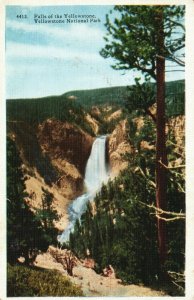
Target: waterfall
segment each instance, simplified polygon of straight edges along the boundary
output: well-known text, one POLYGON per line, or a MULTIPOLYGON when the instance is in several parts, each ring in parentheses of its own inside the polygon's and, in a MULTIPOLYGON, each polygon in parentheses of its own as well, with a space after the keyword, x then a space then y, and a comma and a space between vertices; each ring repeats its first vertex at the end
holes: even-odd
POLYGON ((106 146, 106 136, 97 137, 93 144, 90 156, 87 162, 85 173, 85 177, 84 181, 86 188, 86 193, 76 198, 68 208, 69 220, 69 225, 64 231, 61 236, 58 237, 58 242, 62 243, 69 240, 70 232, 73 232, 74 226, 77 219, 80 219, 81 215, 86 211, 87 205, 88 202, 93 200, 97 191, 101 188, 103 182, 106 183, 108 179, 108 175, 106 165, 105 144, 106 146))

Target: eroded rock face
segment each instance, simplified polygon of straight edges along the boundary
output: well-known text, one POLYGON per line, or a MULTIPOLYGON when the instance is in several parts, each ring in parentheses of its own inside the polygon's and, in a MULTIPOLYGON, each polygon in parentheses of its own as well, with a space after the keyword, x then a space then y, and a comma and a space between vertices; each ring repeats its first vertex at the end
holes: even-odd
POLYGON ((97 106, 93 106, 91 110, 91 115, 94 116, 99 116, 101 114, 100 110, 97 106))
POLYGON ((90 154, 93 141, 93 139, 91 136, 80 129, 66 122, 62 122, 58 120, 53 119, 49 119, 39 125, 38 132, 38 138, 41 148, 43 152, 47 153, 51 160, 56 161, 63 160, 67 161, 75 166, 83 176, 87 160, 90 154))
POLYGON ((122 114, 122 110, 120 109, 116 111, 107 117, 107 121, 110 122, 110 121, 118 119, 121 115, 122 114))
POLYGON ((93 138, 82 130, 71 124, 53 119, 49 119, 40 124, 36 133, 37 137, 37 143, 40 147, 41 155, 49 158, 48 160, 53 170, 57 169, 57 178, 48 185, 42 176, 38 171, 35 164, 33 167, 33 175, 28 177, 25 183, 26 185, 26 191, 29 195, 25 200, 32 209, 40 208, 42 203, 42 197, 43 193, 42 188, 44 188, 53 194, 53 206, 57 211, 60 217, 59 221, 55 221, 55 225, 61 232, 65 229, 68 223, 68 207, 71 201, 83 192, 83 183, 85 167, 90 154, 93 141, 93 138))
POLYGON ((91 115, 87 114, 86 116, 86 120, 90 125, 93 130, 93 131, 97 136, 99 129, 99 122, 93 118, 92 119, 91 115))
POLYGON ((108 150, 109 161, 111 173, 111 177, 114 177, 118 175, 120 171, 126 168, 128 164, 126 160, 123 156, 125 153, 133 151, 132 150, 128 140, 127 139, 127 120, 123 120, 118 124, 110 136, 109 136, 107 144, 108 150))

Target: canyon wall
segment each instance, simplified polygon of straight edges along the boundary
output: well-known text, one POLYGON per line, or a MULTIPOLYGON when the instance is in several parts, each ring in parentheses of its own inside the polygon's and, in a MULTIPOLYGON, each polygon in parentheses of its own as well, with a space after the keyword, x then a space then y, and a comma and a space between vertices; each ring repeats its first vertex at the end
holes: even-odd
POLYGON ((107 147, 108 156, 109 160, 111 177, 113 178, 118 175, 120 171, 121 171, 127 167, 128 163, 125 157, 125 154, 132 151, 131 145, 130 144, 127 138, 128 131, 127 126, 127 120, 121 120, 117 125, 112 133, 108 138, 107 147))
POLYGON ((42 203, 43 188, 53 194, 53 206, 57 211, 60 217, 59 221, 56 222, 56 227, 62 232, 67 225, 68 221, 68 217, 67 213, 69 204, 72 200, 83 192, 84 186, 83 184, 85 168, 88 158, 90 154, 94 138, 80 128, 67 122, 62 122, 55 119, 48 119, 41 123, 38 127, 34 128, 28 124, 16 122, 9 125, 9 136, 14 139, 19 150, 23 163, 22 168, 25 176, 26 192, 27 192, 26 201, 33 211, 34 210, 41 207, 42 203))

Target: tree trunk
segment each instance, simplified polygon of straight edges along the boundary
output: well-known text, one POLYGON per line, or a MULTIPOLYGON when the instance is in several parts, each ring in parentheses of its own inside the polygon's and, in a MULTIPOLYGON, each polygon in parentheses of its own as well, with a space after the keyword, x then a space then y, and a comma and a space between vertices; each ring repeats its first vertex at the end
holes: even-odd
MULTIPOLYGON (((156 65, 157 87, 157 129, 156 152, 156 207, 166 211, 166 192, 167 188, 166 169, 162 164, 167 165, 166 141, 165 130, 165 69, 164 46, 163 16, 163 12, 161 7, 158 13, 158 24, 159 28, 158 33, 158 54, 156 58, 156 65)), ((165 262, 167 253, 166 246, 166 230, 165 221, 157 218, 158 232, 159 253, 161 269, 162 270, 165 262)))

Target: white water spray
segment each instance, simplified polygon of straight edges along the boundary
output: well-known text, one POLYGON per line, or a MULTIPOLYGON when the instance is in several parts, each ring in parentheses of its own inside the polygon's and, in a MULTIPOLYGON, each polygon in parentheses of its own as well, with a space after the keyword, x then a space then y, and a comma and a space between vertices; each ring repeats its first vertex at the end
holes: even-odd
POLYGON ((68 208, 69 220, 69 225, 64 231, 61 236, 58 237, 58 242, 62 243, 69 240, 70 232, 73 232, 74 226, 77 219, 80 219, 81 215, 86 211, 87 205, 88 202, 93 200, 97 191, 99 191, 104 181, 105 184, 108 180, 108 175, 106 165, 106 159, 105 155, 106 145, 106 136, 101 136, 97 137, 93 144, 91 153, 86 166, 85 177, 84 181, 86 188, 86 193, 76 198, 68 208))

